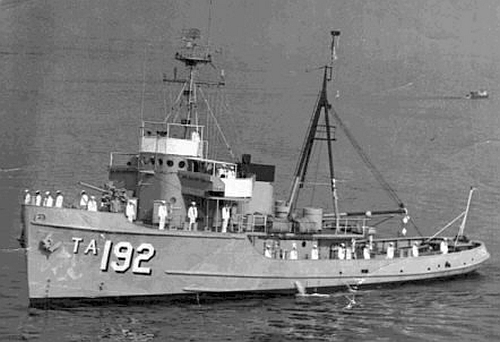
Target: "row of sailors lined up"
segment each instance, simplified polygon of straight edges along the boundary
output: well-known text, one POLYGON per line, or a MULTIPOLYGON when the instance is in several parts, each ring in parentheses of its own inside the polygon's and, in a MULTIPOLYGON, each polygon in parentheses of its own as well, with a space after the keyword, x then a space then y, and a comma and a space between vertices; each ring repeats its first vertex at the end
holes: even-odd
POLYGON ((29 189, 24 190, 24 198, 23 200, 24 204, 31 205, 51 207, 55 207, 62 208, 64 199, 61 191, 57 190, 56 193, 55 200, 52 196, 50 191, 46 191, 43 197, 40 190, 35 191, 34 195, 31 194, 29 189))
MULTIPOLYGON (((337 258, 340 260, 347 260, 356 259, 356 241, 354 240, 349 248, 343 242, 337 250, 337 258)), ((386 252, 386 259, 393 259, 395 254, 395 247, 393 242, 390 242, 386 252)), ((298 260, 298 252, 296 243, 292 243, 292 249, 288 255, 288 259, 293 260, 298 260)), ((363 259, 371 259, 372 244, 368 244, 363 247, 363 259)), ((315 260, 319 260, 319 253, 317 244, 313 244, 310 259, 315 260)), ((448 245, 447 238, 444 238, 440 244, 440 251, 443 255, 448 253, 448 245)), ((411 256, 415 257, 419 257, 419 246, 417 242, 414 242, 412 246, 412 251, 411 256)), ((269 244, 267 244, 264 253, 265 257, 270 258, 274 258, 273 253, 269 244)), ((279 256, 282 258, 286 258, 286 251, 279 256)))
MULTIPOLYGON (((43 197, 40 190, 35 191, 34 195, 31 194, 29 189, 24 190, 24 198, 23 200, 24 204, 31 205, 50 207, 62 208, 64 204, 64 197, 61 191, 57 189, 55 199, 52 196, 50 191, 46 191, 43 197)), ((97 202, 94 196, 88 196, 84 190, 82 190, 79 204, 81 209, 92 211, 97 211, 97 202)))

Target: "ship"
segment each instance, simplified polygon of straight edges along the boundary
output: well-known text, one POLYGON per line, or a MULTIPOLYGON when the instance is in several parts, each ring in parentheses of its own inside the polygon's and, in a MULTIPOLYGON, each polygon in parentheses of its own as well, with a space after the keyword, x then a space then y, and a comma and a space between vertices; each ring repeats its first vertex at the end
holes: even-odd
POLYGON ((465 97, 468 99, 485 99, 489 98, 489 95, 487 91, 485 90, 478 90, 476 91, 470 91, 465 97))
MULTIPOLYGON (((475 272, 490 256, 483 242, 466 238, 464 231, 474 189, 470 191, 464 211, 433 235, 406 235, 406 226, 414 223, 406 207, 391 190, 398 203, 393 209, 385 208, 346 212, 340 210, 339 182, 333 166, 332 150, 336 140, 334 128, 341 128, 369 167, 374 167, 327 98, 327 87, 332 78, 332 61, 319 69, 322 75, 321 85, 287 198, 278 200, 274 194, 276 166, 256 163, 249 154, 225 159, 211 158, 207 130, 197 116, 203 87, 220 87, 226 85, 223 77, 213 82, 199 80, 199 70, 212 64, 212 55, 201 41, 200 30, 193 29, 187 32, 175 57, 185 68, 185 78, 163 76, 163 82, 181 86, 178 98, 185 115, 172 115, 159 122, 141 120, 138 151, 131 153, 110 152, 109 181, 104 187, 81 183, 88 191, 100 196, 100 206, 89 205, 87 194, 82 194, 83 206, 43 205, 28 199, 21 204, 22 223, 20 242, 25 247, 28 291, 30 306, 69 305, 90 301, 99 303, 158 300, 181 297, 194 298, 204 295, 225 298, 249 295, 294 294, 299 283, 304 293, 312 291, 422 281, 460 276, 475 272), (298 198, 306 183, 313 147, 317 144, 327 144, 329 183, 321 186, 330 193, 324 201, 333 204, 331 212, 321 207, 301 206, 298 198), (404 233, 382 237, 380 233, 388 223, 395 220, 404 233), (443 232, 454 225, 459 225, 457 233, 445 236, 443 232)), ((331 31, 333 47, 340 31, 331 31)), ((374 172, 375 178, 382 180, 380 173, 374 172)))

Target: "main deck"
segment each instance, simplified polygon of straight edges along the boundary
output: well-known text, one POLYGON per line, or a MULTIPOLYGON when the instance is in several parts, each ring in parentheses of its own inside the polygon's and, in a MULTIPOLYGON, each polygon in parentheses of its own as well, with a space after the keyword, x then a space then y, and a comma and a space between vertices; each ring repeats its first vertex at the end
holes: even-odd
POLYGON ((426 238, 374 239, 370 259, 366 259, 355 253, 350 259, 340 259, 336 250, 350 236, 335 234, 289 234, 254 232, 225 233, 209 231, 158 230, 128 222, 123 215, 118 214, 31 206, 27 205, 23 211, 24 232, 27 248, 29 294, 31 299, 54 298, 97 298, 183 295, 195 292, 226 293, 235 292, 291 292, 294 288, 294 281, 299 281, 307 287, 331 288, 354 284, 363 285, 422 280, 453 276, 472 272, 490 257, 483 243, 474 241, 461 242, 456 248, 452 245, 446 255, 435 249, 438 240, 428 241, 420 256, 414 257, 408 253, 410 244, 426 238), (266 246, 278 240, 283 253, 266 254, 266 246), (397 246, 393 258, 387 258, 387 247, 391 242, 397 246), (310 252, 315 243, 321 248, 317 259, 312 258, 310 252), (295 243, 298 256, 295 260, 289 256, 295 243))

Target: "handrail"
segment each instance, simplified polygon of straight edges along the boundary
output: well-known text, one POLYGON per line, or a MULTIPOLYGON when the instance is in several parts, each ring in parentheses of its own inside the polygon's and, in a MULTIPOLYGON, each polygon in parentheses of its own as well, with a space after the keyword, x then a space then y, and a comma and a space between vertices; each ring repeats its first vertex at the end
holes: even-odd
POLYGON ((128 156, 132 157, 133 156, 138 156, 138 154, 137 153, 121 152, 111 152, 110 155, 109 167, 111 167, 113 166, 113 162, 115 158, 114 157, 115 155, 128 156))

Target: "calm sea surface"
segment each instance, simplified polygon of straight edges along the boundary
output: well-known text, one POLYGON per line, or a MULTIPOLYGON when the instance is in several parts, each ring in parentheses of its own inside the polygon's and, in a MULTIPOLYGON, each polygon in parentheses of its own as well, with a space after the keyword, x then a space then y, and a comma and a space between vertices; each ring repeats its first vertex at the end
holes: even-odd
MULTIPOLYGON (((254 162, 277 164, 276 198, 284 198, 320 84, 320 74, 312 70, 329 59, 329 29, 342 29, 335 82, 330 91, 335 108, 388 182, 396 189, 422 233, 431 235, 464 210, 469 187, 476 187, 465 235, 485 241, 492 257, 477 274, 461 279, 360 291, 352 309, 344 309, 348 301, 341 292, 325 298, 280 297, 211 302, 81 308, 49 311, 28 308, 25 259, 17 241, 20 225, 18 200, 23 189, 63 190, 70 202, 79 191, 77 181, 103 185, 110 151, 135 152, 140 118, 161 119, 167 94, 161 86, 162 72, 172 74, 174 49, 182 30, 195 25, 206 31, 208 7, 204 2, 166 1, 27 1, 0 0, 0 286, 0 340, 82 341, 500 341, 500 268, 499 264, 500 178, 500 43, 500 7, 495 0, 473 5, 468 1, 401 1, 378 5, 360 1, 271 1, 267 2, 213 1, 211 41, 216 48, 216 66, 226 70, 228 109, 218 118, 236 154, 251 153, 254 162), (489 100, 463 100, 465 92, 484 87, 492 94, 489 100)), ((339 133, 335 155, 342 209, 386 209, 390 203, 368 173, 363 173, 359 162, 339 133)))

